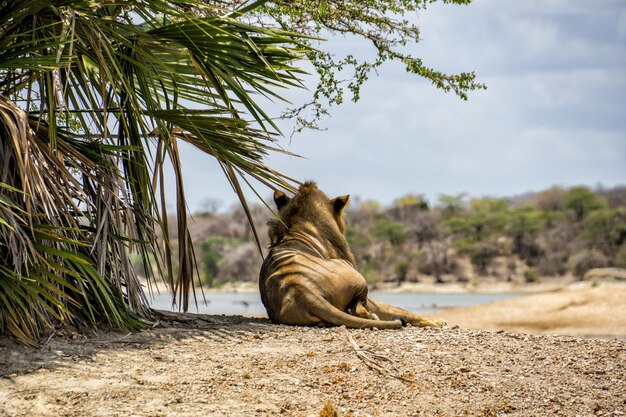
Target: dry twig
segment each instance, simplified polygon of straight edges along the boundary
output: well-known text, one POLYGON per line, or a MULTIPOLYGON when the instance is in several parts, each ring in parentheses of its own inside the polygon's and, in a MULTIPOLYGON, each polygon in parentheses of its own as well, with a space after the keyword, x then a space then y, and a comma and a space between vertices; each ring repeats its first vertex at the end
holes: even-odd
POLYGON ((391 359, 383 354, 364 349, 360 347, 345 327, 343 330, 347 336, 348 340, 358 357, 371 369, 376 371, 381 374, 395 378, 408 383, 415 383, 414 380, 400 375, 398 370, 391 359), (389 367, 393 368, 393 372, 380 365, 379 362, 388 362, 389 367))

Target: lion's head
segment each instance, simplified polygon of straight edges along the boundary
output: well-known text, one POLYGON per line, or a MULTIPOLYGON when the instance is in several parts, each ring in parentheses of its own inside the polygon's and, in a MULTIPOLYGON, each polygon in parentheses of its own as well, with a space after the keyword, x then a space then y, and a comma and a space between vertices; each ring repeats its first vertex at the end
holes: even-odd
POLYGON ((321 237, 332 243, 339 241, 343 245, 345 241, 345 223, 343 219, 343 211, 350 197, 346 195, 331 199, 327 197, 325 193, 320 190, 314 182, 307 182, 301 185, 297 193, 291 198, 279 190, 274 193, 274 198, 278 211, 278 218, 269 221, 269 235, 272 244, 281 242, 288 232, 306 224, 313 226, 321 237))

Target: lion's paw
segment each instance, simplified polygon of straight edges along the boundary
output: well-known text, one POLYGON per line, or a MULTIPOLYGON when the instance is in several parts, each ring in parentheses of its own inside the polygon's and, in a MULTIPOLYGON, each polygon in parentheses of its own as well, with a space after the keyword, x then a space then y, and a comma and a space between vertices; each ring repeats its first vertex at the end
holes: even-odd
POLYGON ((438 328, 445 327, 449 324, 444 320, 440 319, 423 319, 418 325, 421 327, 427 327, 438 328))

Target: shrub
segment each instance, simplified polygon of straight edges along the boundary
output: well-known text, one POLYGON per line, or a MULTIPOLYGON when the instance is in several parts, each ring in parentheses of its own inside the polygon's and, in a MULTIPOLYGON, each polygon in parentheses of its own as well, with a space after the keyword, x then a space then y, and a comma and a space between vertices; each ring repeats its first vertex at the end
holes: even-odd
POLYGON ((541 281, 537 272, 534 268, 528 268, 528 269, 524 271, 524 276, 526 283, 537 283, 541 281))
POLYGON ((360 228, 352 225, 346 225, 346 238, 351 248, 356 252, 358 249, 367 247, 371 242, 368 235, 360 228))
POLYGON ((256 281, 262 262, 257 248, 255 244, 251 242, 247 242, 236 246, 224 254, 218 263, 218 276, 221 282, 227 282, 228 280, 243 281, 256 281))
POLYGON ((241 243, 240 239, 229 238, 218 236, 210 236, 200 243, 200 270, 202 278, 202 281, 207 283, 210 287, 222 285, 223 280, 218 279, 220 275, 220 271, 219 264, 225 254, 241 243))
POLYGON ((591 249, 593 250, 584 250, 573 255, 569 258, 570 269, 575 276, 582 278, 587 271, 591 269, 605 267, 609 266, 609 262, 606 256, 597 250, 591 249))
POLYGON ((364 266, 361 272, 364 277, 369 285, 373 285, 378 283, 381 281, 381 277, 378 266, 372 262, 367 262, 364 266))
POLYGON ((564 275, 567 271, 567 261, 568 255, 564 252, 553 252, 539 258, 535 266, 536 269, 540 276, 559 276, 564 275))
POLYGON ((374 236, 389 241, 392 245, 397 246, 401 245, 404 241, 407 233, 405 227, 402 223, 396 222, 384 217, 379 217, 374 223, 370 232, 374 236))
POLYGON ((618 250, 615 256, 615 266, 622 268, 626 268, 626 244, 622 244, 618 250))
POLYGON ((605 208, 607 209, 599 209, 589 213, 583 222, 583 235, 593 248, 600 250, 606 255, 610 256, 616 253, 619 246, 623 244, 626 240, 626 209, 622 208, 614 209, 605 208))
POLYGON ((498 251, 496 247, 489 243, 482 242, 477 244, 476 244, 470 254, 470 259, 473 265, 477 268, 480 273, 486 273, 487 266, 488 266, 492 258, 498 255, 498 251))
POLYGON ((596 194, 586 187, 574 187, 569 190, 565 196, 565 206, 574 212, 577 221, 581 221, 590 211, 606 206, 607 204, 606 200, 596 194))
POLYGON ((395 265, 396 279, 398 283, 399 284, 400 284, 406 281, 409 268, 409 263, 405 261, 401 261, 395 265))

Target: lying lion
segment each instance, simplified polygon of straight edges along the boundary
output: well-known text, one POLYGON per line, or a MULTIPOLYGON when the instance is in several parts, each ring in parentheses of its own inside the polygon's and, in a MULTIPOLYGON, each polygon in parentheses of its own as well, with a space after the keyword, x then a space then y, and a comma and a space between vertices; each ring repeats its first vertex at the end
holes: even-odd
POLYGON ((354 257, 345 238, 345 225, 341 216, 350 196, 343 196, 330 200, 312 181, 302 185, 294 197, 290 198, 280 191, 275 192, 274 199, 278 209, 278 218, 269 222, 270 249, 261 269, 259 283, 261 299, 272 322, 295 325, 344 325, 350 328, 398 328, 407 323, 424 327, 445 325, 444 321, 422 317, 405 310, 368 298, 368 286, 363 276, 356 270, 354 257))

